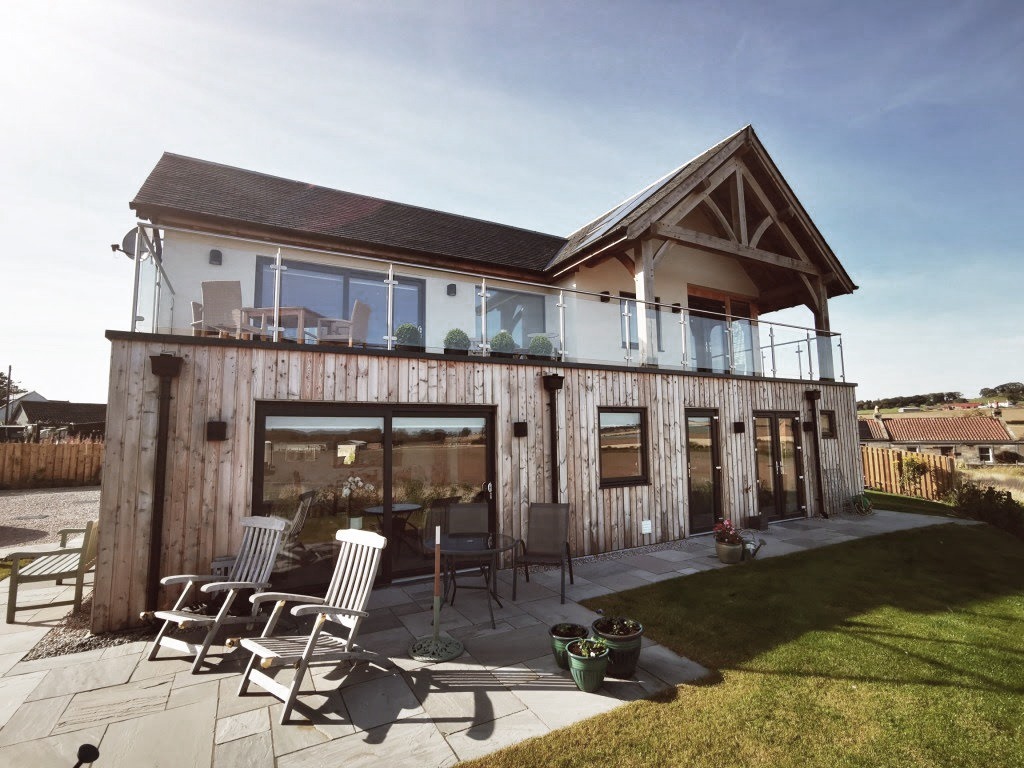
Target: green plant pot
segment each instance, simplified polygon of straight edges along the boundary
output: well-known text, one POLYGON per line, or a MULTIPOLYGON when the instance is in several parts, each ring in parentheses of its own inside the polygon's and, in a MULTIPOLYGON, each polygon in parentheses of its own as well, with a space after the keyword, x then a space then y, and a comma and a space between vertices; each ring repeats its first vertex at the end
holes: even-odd
POLYGON ((716 553, 720 561, 725 564, 736 564, 741 562, 743 550, 743 544, 729 544, 721 542, 716 542, 716 553))
POLYGON ((596 620, 592 626, 592 634, 605 640, 609 653, 609 661, 606 674, 611 677, 623 679, 633 678, 641 651, 643 630, 629 635, 615 635, 596 629, 596 620))
POLYGON ((586 628, 581 625, 577 625, 583 633, 576 637, 564 637, 555 635, 553 631, 554 627, 549 628, 553 654, 557 665, 562 669, 569 670, 569 664, 566 646, 575 640, 587 637, 586 628))
POLYGON ((578 688, 585 692, 595 692, 602 686, 609 660, 607 650, 603 655, 596 657, 584 657, 576 655, 567 650, 569 669, 578 688))

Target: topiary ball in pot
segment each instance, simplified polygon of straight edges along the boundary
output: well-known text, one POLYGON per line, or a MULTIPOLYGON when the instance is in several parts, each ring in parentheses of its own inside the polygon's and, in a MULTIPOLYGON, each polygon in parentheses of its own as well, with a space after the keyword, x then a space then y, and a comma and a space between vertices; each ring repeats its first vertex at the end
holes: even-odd
POLYGON ((552 357, 554 352, 554 348, 550 340, 544 336, 536 336, 531 340, 528 351, 531 356, 544 357, 552 357))
POLYGON ((396 343, 405 346, 420 346, 422 342, 422 335, 420 329, 415 325, 411 323, 406 323, 399 326, 395 332, 396 343))
POLYGON ((504 353, 508 354, 512 353, 516 350, 517 346, 515 339, 508 331, 500 330, 490 341, 490 347, 493 352, 504 353))
POLYGON ((470 345, 470 339, 466 331, 456 328, 449 330, 444 339, 444 346, 446 349, 461 350, 468 350, 470 345))

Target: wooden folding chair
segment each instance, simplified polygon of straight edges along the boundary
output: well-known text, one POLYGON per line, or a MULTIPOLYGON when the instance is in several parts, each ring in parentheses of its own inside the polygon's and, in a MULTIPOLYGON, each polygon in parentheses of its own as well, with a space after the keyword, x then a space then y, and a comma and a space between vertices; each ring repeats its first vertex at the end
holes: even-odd
POLYGON ((162 578, 160 583, 165 586, 184 583, 185 587, 172 609, 144 612, 139 616, 144 620, 158 619, 164 622, 154 641, 149 660, 154 660, 161 645, 189 654, 195 654, 192 673, 199 671, 220 626, 241 623, 254 624, 258 606, 253 607, 252 615, 234 616, 230 614, 231 606, 241 590, 263 590, 270 586, 269 577, 274 565, 284 532, 288 525, 287 521, 273 517, 244 517, 241 522, 244 532, 241 546, 226 580, 214 575, 176 575, 162 578), (207 595, 228 590, 216 615, 206 615, 185 609, 190 599, 195 600, 193 588, 200 584, 199 591, 207 595), (192 643, 165 635, 173 624, 182 630, 198 627, 207 627, 207 633, 202 643, 192 643))
MULTIPOLYGON (((238 692, 240 696, 245 694, 250 683, 254 683, 284 702, 280 723, 285 724, 294 705, 307 669, 311 663, 351 661, 366 661, 385 665, 388 658, 356 647, 355 642, 362 619, 367 616, 366 607, 387 539, 379 534, 362 530, 345 529, 337 531, 336 538, 340 545, 340 551, 334 574, 324 598, 282 593, 261 593, 250 598, 256 612, 263 602, 275 601, 275 605, 261 637, 241 639, 240 646, 252 652, 238 692), (296 617, 316 615, 309 635, 272 636, 287 602, 300 602, 289 611, 296 617), (296 669, 290 686, 283 685, 263 671, 286 665, 294 665, 296 669), (323 630, 328 620, 344 629, 344 637, 323 630)), ((230 644, 240 644, 236 638, 230 644)))

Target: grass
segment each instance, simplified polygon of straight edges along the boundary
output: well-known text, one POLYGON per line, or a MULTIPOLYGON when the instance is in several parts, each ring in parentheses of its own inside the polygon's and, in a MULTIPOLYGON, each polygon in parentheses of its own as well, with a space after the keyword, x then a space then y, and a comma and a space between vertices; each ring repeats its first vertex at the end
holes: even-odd
POLYGON ((944 525, 867 539, 671 580, 587 602, 589 606, 638 618, 654 639, 715 671, 702 685, 681 686, 660 700, 631 703, 606 714, 478 760, 472 766, 825 766, 1020 766, 1024 749, 1024 554, 1024 543, 987 526, 944 525))
POLYGON ((875 509, 891 511, 950 517, 955 517, 954 508, 950 505, 940 502, 870 490, 866 490, 865 494, 871 501, 875 509))

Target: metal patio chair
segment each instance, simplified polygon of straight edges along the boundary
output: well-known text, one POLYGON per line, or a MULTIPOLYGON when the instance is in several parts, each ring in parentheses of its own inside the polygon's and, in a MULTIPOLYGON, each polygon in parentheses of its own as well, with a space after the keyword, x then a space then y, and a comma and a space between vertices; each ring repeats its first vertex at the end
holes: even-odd
POLYGON ((154 641, 149 660, 154 660, 161 645, 195 656, 191 671, 195 673, 199 670, 219 629, 224 625, 241 623, 254 624, 257 608, 250 614, 239 616, 231 615, 232 604, 241 590, 261 591, 270 586, 269 580, 288 522, 282 519, 271 517, 244 517, 241 522, 243 529, 243 539, 238 553, 225 580, 215 575, 175 575, 162 578, 160 583, 165 586, 185 583, 185 588, 171 610, 148 611, 140 614, 142 620, 161 619, 163 624, 154 641), (206 596, 227 591, 215 615, 208 615, 187 609, 190 600, 196 600, 195 587, 206 596), (207 632, 201 643, 194 643, 167 636, 168 630, 174 625, 183 630, 206 626, 207 632))
POLYGON ((518 570, 521 566, 529 583, 529 564, 557 565, 561 566, 561 602, 565 603, 565 572, 568 567, 570 583, 574 583, 574 579, 571 555, 568 540, 568 529, 570 510, 570 504, 530 503, 526 528, 525 537, 513 551, 513 600, 516 599, 518 570))
POLYGON ((239 645, 252 653, 237 694, 246 695, 249 684, 254 683, 284 702, 280 723, 285 724, 294 705, 309 665, 322 662, 363 661, 386 665, 387 657, 357 647, 355 643, 362 620, 368 615, 366 607, 387 539, 379 534, 358 529, 343 529, 336 532, 340 550, 334 574, 324 598, 282 593, 262 593, 250 597, 255 613, 263 602, 274 601, 275 605, 260 637, 229 640, 229 645, 239 645), (294 617, 315 616, 312 628, 308 635, 273 636, 274 631, 287 602, 299 602, 290 612, 294 617), (291 684, 287 686, 277 681, 265 671, 286 665, 295 666, 295 672, 291 684), (342 636, 324 630, 328 620, 343 630, 342 636))

